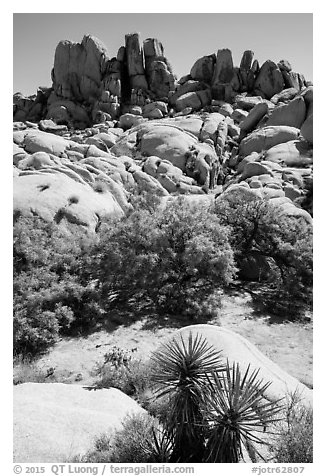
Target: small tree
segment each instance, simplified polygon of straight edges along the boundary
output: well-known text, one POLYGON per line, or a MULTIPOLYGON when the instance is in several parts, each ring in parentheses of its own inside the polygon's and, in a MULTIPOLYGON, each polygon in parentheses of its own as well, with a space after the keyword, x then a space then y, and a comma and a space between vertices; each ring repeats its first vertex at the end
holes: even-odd
POLYGON ((270 290, 262 296, 267 305, 272 307, 274 312, 298 317, 312 302, 312 247, 312 240, 313 234, 312 227, 303 217, 294 217, 285 215, 279 208, 262 199, 253 199, 249 201, 243 201, 238 196, 228 197, 216 202, 215 211, 222 224, 231 228, 230 241, 238 265, 241 269, 241 261, 253 252, 269 259, 273 265, 273 271, 269 274, 270 290))
POLYGON ((230 282, 235 272, 232 251, 228 241, 228 230, 220 224, 219 219, 205 207, 191 206, 187 200, 180 198, 163 209, 149 210, 138 210, 120 221, 109 225, 102 234, 98 248, 98 258, 95 276, 98 280, 102 295, 103 302, 109 303, 110 297, 125 302, 133 298, 138 302, 145 299, 150 299, 157 309, 166 312, 193 315, 200 312, 200 308, 216 289, 230 282))

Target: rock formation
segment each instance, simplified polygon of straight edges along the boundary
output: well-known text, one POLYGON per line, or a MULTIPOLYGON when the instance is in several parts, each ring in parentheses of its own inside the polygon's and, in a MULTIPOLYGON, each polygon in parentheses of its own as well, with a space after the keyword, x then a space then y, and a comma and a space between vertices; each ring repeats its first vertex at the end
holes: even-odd
POLYGON ((293 72, 290 64, 286 59, 276 63, 268 59, 260 68, 251 50, 245 50, 239 67, 234 67, 231 50, 227 49, 219 49, 216 53, 199 58, 192 67, 189 74, 176 82, 171 66, 164 54, 164 48, 156 38, 149 38, 142 42, 138 33, 126 34, 125 45, 118 50, 116 57, 110 58, 107 50, 100 40, 90 35, 85 35, 80 44, 66 40, 59 42, 55 52, 52 74, 52 88, 39 88, 36 96, 25 97, 18 93, 14 95, 14 120, 19 121, 29 120, 36 121, 46 117, 58 123, 72 125, 79 128, 83 128, 106 119, 116 119, 135 105, 142 107, 154 101, 161 100, 170 108, 176 108, 178 113, 187 108, 197 110, 210 105, 212 98, 232 103, 237 93, 248 93, 258 95, 268 100, 286 88, 291 88, 300 91, 307 83, 302 75, 293 72))
POLYGON ((13 396, 14 400, 14 461, 35 463, 62 462, 71 461, 73 457, 85 454, 94 445, 94 439, 103 433, 111 433, 116 429, 120 429, 122 420, 129 414, 147 414, 134 400, 115 388, 105 389, 88 389, 81 386, 58 383, 25 383, 14 386, 13 396))
POLYGON ((207 193, 225 196, 231 191, 263 198, 278 206, 280 213, 303 217, 310 222, 312 218, 300 205, 312 183, 313 105, 313 87, 299 74, 293 72, 289 61, 283 59, 276 63, 268 59, 260 67, 251 50, 244 51, 239 67, 234 66, 230 49, 220 49, 215 53, 199 58, 190 69, 190 73, 176 81, 162 45, 157 39, 149 38, 142 43, 138 34, 134 33, 125 36, 125 45, 119 48, 116 57, 110 58, 104 45, 93 36, 85 36, 80 44, 61 40, 55 53, 51 88, 39 88, 35 96, 27 98, 18 93, 14 95, 14 212, 26 214, 37 214, 60 225, 77 225, 96 232, 105 216, 120 216, 130 208, 129 199, 133 187, 155 193, 162 198, 182 194, 204 198, 207 193))

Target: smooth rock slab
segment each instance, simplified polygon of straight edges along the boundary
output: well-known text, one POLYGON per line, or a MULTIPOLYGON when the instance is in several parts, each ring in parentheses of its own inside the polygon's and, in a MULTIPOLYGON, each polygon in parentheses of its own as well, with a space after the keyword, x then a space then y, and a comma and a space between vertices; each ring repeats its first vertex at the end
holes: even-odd
POLYGON ((273 111, 265 126, 284 125, 300 128, 303 123, 305 119, 306 113, 306 107, 304 99, 300 96, 299 96, 288 103, 275 108, 273 111))
POLYGON ((14 179, 14 187, 13 210, 21 212, 25 216, 37 215, 48 221, 54 221, 59 224, 69 225, 69 223, 86 227, 90 230, 94 231, 100 219, 109 216, 123 216, 123 211, 118 202, 119 197, 115 198, 109 190, 102 193, 96 192, 91 186, 84 183, 82 179, 76 181, 79 177, 76 173, 71 170, 68 177, 68 169, 62 167, 62 171, 58 168, 57 170, 45 169, 44 174, 41 169, 38 173, 32 171, 27 175, 20 175, 14 179))
POLYGON ((268 150, 265 154, 265 160, 286 165, 286 166, 303 167, 307 165, 312 163, 312 151, 306 142, 298 140, 292 140, 287 142, 275 145, 268 150))
POLYGON ((30 153, 41 152, 45 152, 53 154, 57 156, 61 156, 65 151, 65 150, 70 148, 70 145, 74 143, 61 137, 54 134, 32 129, 28 131, 25 135, 23 144, 26 151, 30 153))
POLYGON ((193 336, 199 334, 206 338, 209 344, 213 346, 218 351, 222 351, 222 358, 226 361, 227 358, 232 366, 232 362, 238 362, 243 375, 249 364, 252 370, 260 369, 258 376, 266 382, 270 381, 271 384, 264 394, 266 398, 273 401, 287 396, 289 392, 298 391, 302 399, 302 403, 308 406, 312 405, 312 400, 313 392, 307 387, 283 370, 276 364, 262 353, 251 343, 247 339, 232 331, 222 327, 205 324, 188 326, 176 331, 167 340, 171 342, 173 338, 178 339, 182 338, 187 339, 191 332, 193 336))
POLYGON ((181 170, 185 171, 186 159, 185 155, 191 147, 195 145, 197 141, 195 137, 175 127, 167 125, 156 125, 146 132, 142 137, 140 143, 141 154, 150 156, 154 155, 163 159, 168 160, 175 166, 180 168, 181 170))
POLYGON ((267 150, 276 145, 282 143, 297 139, 299 136, 300 131, 296 128, 288 126, 270 126, 254 131, 244 139, 240 143, 239 153, 245 157, 253 152, 260 152, 264 150, 267 150))
POLYGON ((121 428, 121 423, 128 414, 146 413, 135 401, 117 389, 113 388, 108 389, 88 390, 79 385, 71 385, 59 383, 25 383, 13 387, 14 403, 14 462, 46 463, 51 462, 65 462, 79 454, 83 455, 94 446, 94 439, 102 433, 111 433, 115 429, 121 428))

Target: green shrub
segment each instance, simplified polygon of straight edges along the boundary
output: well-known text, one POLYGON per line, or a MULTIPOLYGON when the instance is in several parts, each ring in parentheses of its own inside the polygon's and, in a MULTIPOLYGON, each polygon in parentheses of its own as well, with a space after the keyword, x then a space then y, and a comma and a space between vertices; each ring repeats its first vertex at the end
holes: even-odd
POLYGON ((89 269, 89 258, 88 253, 91 248, 91 240, 82 232, 73 235, 36 217, 29 218, 19 217, 14 224, 14 277, 13 281, 14 309, 14 353, 24 355, 35 355, 45 350, 56 341, 61 333, 69 332, 75 327, 79 326, 86 327, 96 321, 101 315, 101 310, 97 302, 96 291, 90 280, 89 269))
POLYGON ((265 306, 268 311, 290 318, 300 319, 306 311, 311 309, 312 301, 312 287, 313 271, 312 252, 313 246, 312 242, 313 234, 312 226, 301 217, 293 217, 282 214, 281 210, 262 199, 254 199, 250 201, 244 201, 237 196, 229 197, 216 201, 215 211, 222 224, 231 228, 230 241, 237 264, 241 269, 241 261, 247 258, 251 253, 255 253, 269 260, 271 267, 268 279, 269 283, 268 290, 264 290, 255 296, 257 300, 265 306))
POLYGON ((194 316, 202 309, 202 313, 211 315, 211 307, 209 301, 214 292, 230 282, 235 272, 232 251, 228 242, 228 230, 220 224, 217 217, 204 206, 191 206, 183 197, 163 209, 159 208, 136 210, 127 217, 116 223, 109 225, 101 233, 97 256, 97 264, 94 276, 100 284, 103 306, 119 302, 134 302, 139 303, 148 300, 154 304, 157 311, 194 316))
POLYGON ((110 461, 116 463, 141 463, 154 462, 155 456, 152 454, 153 450, 153 428, 158 427, 158 422, 153 416, 139 414, 127 417, 123 422, 122 429, 115 432, 112 442, 111 458, 110 461))
POLYGON ((132 396, 143 403, 149 393, 152 386, 152 382, 153 366, 148 362, 136 358, 132 358, 125 362, 115 363, 108 359, 108 353, 104 358, 104 363, 98 365, 95 371, 97 377, 96 386, 100 388, 108 388, 113 387, 117 388, 128 395, 132 396))
POLYGON ((276 463, 313 463, 313 409, 302 405, 299 398, 295 395, 291 395, 288 403, 284 420, 276 429, 277 437, 271 448, 271 453, 276 463))
POLYGON ((77 455, 67 462, 82 463, 105 463, 111 461, 111 451, 112 443, 111 445, 112 435, 110 434, 103 433, 96 438, 94 442, 94 448, 89 451, 84 455, 77 455))
POLYGON ((17 385, 28 382, 42 383, 47 382, 52 382, 56 379, 53 375, 54 368, 43 369, 39 368, 32 360, 25 358, 19 358, 14 360, 13 384, 17 385))
POLYGON ((96 438, 93 449, 86 454, 77 456, 73 458, 72 462, 87 463, 104 463, 108 462, 115 463, 150 463, 169 462, 171 444, 165 432, 159 429, 159 425, 158 420, 151 416, 146 414, 133 414, 126 417, 122 422, 122 428, 116 431, 112 434, 103 434, 96 438))

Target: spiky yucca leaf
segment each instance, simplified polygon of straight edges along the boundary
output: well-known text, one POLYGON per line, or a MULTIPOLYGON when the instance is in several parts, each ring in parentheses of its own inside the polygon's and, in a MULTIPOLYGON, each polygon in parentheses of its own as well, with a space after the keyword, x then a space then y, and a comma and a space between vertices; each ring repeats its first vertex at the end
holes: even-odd
POLYGON ((214 371, 221 372, 225 370, 225 366, 221 362, 221 352, 216 351, 214 347, 208 344, 207 340, 202 335, 198 334, 193 337, 191 331, 186 342, 182 336, 178 339, 175 338, 171 341, 165 344, 153 354, 152 358, 154 363, 159 367, 159 371, 154 376, 154 381, 163 392, 164 394, 182 387, 186 388, 194 385, 206 383, 206 374, 214 371))
POLYGON ((145 451, 147 451, 149 455, 151 462, 160 463, 169 462, 172 454, 173 448, 173 441, 171 437, 165 428, 161 429, 152 427, 152 440, 147 439, 145 442, 145 451))
POLYGON ((221 353, 215 350, 202 335, 197 334, 194 338, 191 332, 186 341, 181 335, 179 340, 174 339, 166 344, 153 355, 153 360, 157 370, 153 380, 157 385, 157 397, 168 395, 169 399, 169 412, 165 424, 168 432, 174 442, 173 461, 185 462, 194 461, 204 451, 205 439, 205 428, 202 408, 208 386, 207 376, 214 371, 217 373, 225 370, 225 366, 221 362, 221 353))
POLYGON ((266 401, 264 394, 271 382, 264 383, 257 378, 259 370, 250 373, 250 364, 242 377, 238 364, 233 363, 231 368, 228 361, 224 375, 213 373, 207 377, 209 381, 210 393, 207 403, 206 416, 210 428, 206 448, 205 462, 236 463, 243 457, 242 446, 246 447, 266 443, 256 434, 266 431, 267 425, 281 419, 276 416, 282 408, 279 404, 280 400, 273 402, 266 401))

